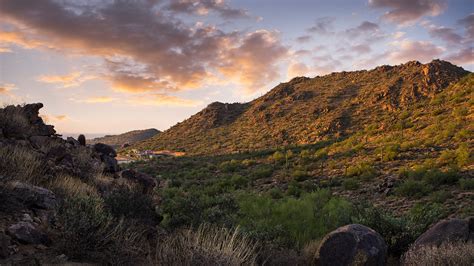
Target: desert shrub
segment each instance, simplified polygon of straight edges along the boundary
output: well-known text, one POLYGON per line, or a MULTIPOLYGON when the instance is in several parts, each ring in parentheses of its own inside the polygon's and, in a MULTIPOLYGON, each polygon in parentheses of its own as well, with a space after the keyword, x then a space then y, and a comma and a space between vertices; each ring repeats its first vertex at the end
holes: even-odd
POLYGON ((285 154, 281 153, 283 152, 277 151, 271 155, 270 160, 275 163, 279 163, 284 161, 285 159, 285 154))
POLYGON ((254 237, 266 240, 271 240, 283 245, 302 247, 311 240, 320 238, 330 231, 349 222, 352 210, 351 204, 345 200, 336 196, 332 196, 328 190, 319 190, 312 193, 302 195, 300 199, 290 198, 284 198, 279 200, 275 200, 268 196, 263 195, 247 194, 241 196, 238 201, 240 208, 238 222, 244 230, 254 237))
POLYGON ((30 149, 20 146, 4 145, 0 145, 0 176, 4 176, 0 181, 10 179, 21 180, 26 182, 35 184, 39 183, 41 178, 43 177, 46 170, 44 164, 40 158, 35 152, 30 149))
POLYGON ((432 170, 428 170, 423 176, 423 179, 422 179, 424 183, 435 187, 438 187, 445 184, 453 184, 457 182, 459 178, 459 176, 456 170, 452 169, 450 169, 446 171, 442 171, 438 169, 430 169, 432 170))
POLYGON ((459 180, 460 187, 464 190, 474 190, 474 179, 470 178, 464 178, 459 180))
POLYGON ((98 197, 99 195, 96 188, 86 183, 78 178, 72 177, 68 175, 61 175, 52 179, 46 186, 53 191, 57 195, 63 197, 98 197))
POLYGON ((241 162, 243 166, 244 165, 246 167, 248 167, 256 164, 256 161, 251 159, 246 159, 241 162))
POLYGON ((462 143, 456 150, 456 159, 457 165, 458 167, 462 167, 467 165, 472 162, 471 153, 467 145, 468 144, 462 143))
POLYGON ((248 183, 249 183, 249 179, 248 178, 241 175, 235 174, 231 176, 231 182, 233 185, 235 189, 241 189, 247 187, 248 183))
POLYGON ((219 165, 219 169, 225 172, 232 172, 236 171, 239 167, 239 162, 236 160, 233 160, 229 161, 223 162, 219 165))
POLYGON ((295 169, 292 173, 291 175, 294 180, 298 181, 302 181, 306 180, 309 176, 308 172, 304 170, 299 169, 295 169))
POLYGON ((346 171, 346 176, 352 177, 353 176, 357 177, 363 180, 370 180, 375 177, 377 172, 376 171, 370 163, 366 162, 362 162, 357 164, 353 166, 349 166, 346 171))
POLYGON ((355 190, 359 188, 360 186, 359 182, 356 179, 352 178, 346 178, 342 183, 343 188, 346 190, 355 190))
POLYGON ((406 251, 409 247, 430 225, 444 216, 444 212, 439 204, 434 204, 416 205, 407 213, 400 217, 396 217, 383 209, 371 205, 367 203, 363 203, 355 206, 355 210, 352 219, 352 223, 357 223, 365 225, 377 231, 384 239, 388 246, 388 251, 390 255, 398 257, 406 251))
POLYGON ((413 266, 423 265, 438 266, 450 265, 465 266, 471 266, 474 259, 474 243, 467 243, 459 242, 457 243, 450 243, 444 244, 439 247, 433 246, 415 247, 405 253, 402 259, 402 265, 413 266))
POLYGON ((256 261, 258 254, 258 243, 251 239, 238 228, 232 229, 228 229, 224 227, 218 227, 214 225, 204 224, 198 227, 197 230, 189 229, 182 230, 175 233, 164 238, 158 242, 154 253, 150 258, 149 264, 152 265, 245 265, 256 265, 256 261))
POLYGON ((423 182, 412 179, 408 179, 396 187, 395 191, 397 195, 408 197, 421 197, 426 195, 431 189, 426 186, 423 182))
POLYGON ((259 165, 252 171, 252 175, 254 179, 258 179, 270 177, 273 173, 273 169, 271 166, 263 165, 259 165))
POLYGON ((387 145, 379 150, 379 153, 382 154, 382 160, 385 161, 391 161, 395 159, 398 155, 400 151, 400 145, 396 144, 389 144, 391 145, 387 145))
POLYGON ((268 192, 269 196, 274 199, 279 199, 283 197, 284 196, 282 190, 276 187, 271 189, 268 192))
POLYGON ((320 149, 315 152, 314 157, 317 160, 326 160, 328 157, 328 149, 326 148, 322 149, 320 149))
POLYGON ((431 202, 438 203, 443 203, 447 200, 452 196, 451 192, 443 190, 439 190, 441 191, 436 191, 432 193, 431 192, 430 198, 431 202))
POLYGON ((2 133, 7 137, 21 138, 30 134, 31 128, 30 122, 26 116, 22 113, 21 109, 17 108, 14 108, 9 110, 7 113, 5 109, 1 110, 0 108, 0 128, 2 129, 2 133))
POLYGON ((142 232, 129 225, 125 225, 123 221, 113 219, 112 215, 105 211, 102 200, 97 197, 67 197, 58 210, 58 219, 62 226, 61 226, 59 249, 70 258, 75 259, 86 259, 90 261, 95 261, 108 264, 118 264, 125 262, 121 260, 136 260, 140 257, 142 238, 142 232))
POLYGON ((292 180, 288 185, 288 187, 286 193, 288 196, 292 196, 297 198, 300 197, 300 196, 303 191, 300 184, 294 180, 292 180))
POLYGON ((116 218, 134 219, 151 224, 156 224, 161 220, 155 209, 151 195, 143 194, 141 190, 127 188, 123 186, 115 189, 104 198, 105 208, 116 218))

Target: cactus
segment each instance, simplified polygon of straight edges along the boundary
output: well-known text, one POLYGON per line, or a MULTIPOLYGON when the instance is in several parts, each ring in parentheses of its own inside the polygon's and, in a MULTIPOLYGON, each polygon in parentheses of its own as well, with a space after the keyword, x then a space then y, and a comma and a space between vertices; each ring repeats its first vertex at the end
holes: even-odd
POLYGON ((84 135, 82 134, 81 133, 78 137, 78 140, 81 146, 85 146, 86 144, 86 139, 84 135))

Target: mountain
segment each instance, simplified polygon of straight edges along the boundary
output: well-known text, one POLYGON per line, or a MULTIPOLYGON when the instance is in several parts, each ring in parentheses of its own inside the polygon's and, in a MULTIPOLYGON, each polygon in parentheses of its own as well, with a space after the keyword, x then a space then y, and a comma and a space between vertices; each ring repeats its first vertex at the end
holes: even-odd
POLYGON ((89 143, 93 144, 98 143, 102 143, 110 145, 114 147, 114 148, 118 148, 125 144, 132 144, 149 139, 161 133, 159 130, 152 128, 151 129, 137 130, 130 131, 122 134, 116 135, 107 135, 103 137, 95 138, 87 141, 89 143))
POLYGON ((471 73, 446 61, 434 60, 426 64, 414 61, 395 66, 384 65, 371 70, 334 73, 313 78, 298 77, 277 86, 261 97, 247 103, 224 103, 214 102, 201 111, 158 135, 134 145, 140 149, 168 149, 182 151, 192 154, 203 154, 224 153, 272 148, 290 145, 298 145, 311 144, 319 141, 343 138, 350 136, 368 128, 387 129, 399 122, 407 110, 420 112, 418 121, 424 116, 428 118, 434 116, 429 111, 436 108, 449 110, 455 106, 438 106, 437 98, 442 92, 456 88, 455 84, 463 80, 465 84, 467 79, 472 81, 471 73))

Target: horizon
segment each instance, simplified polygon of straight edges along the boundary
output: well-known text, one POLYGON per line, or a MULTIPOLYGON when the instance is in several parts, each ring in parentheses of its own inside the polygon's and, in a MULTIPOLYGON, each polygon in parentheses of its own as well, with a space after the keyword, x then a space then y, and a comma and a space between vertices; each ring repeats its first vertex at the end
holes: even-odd
POLYGON ((0 0, 0 104, 17 104, 25 102, 41 102, 46 105, 42 114, 48 124, 54 124, 57 132, 63 135, 80 133, 96 137, 111 134, 121 134, 132 130, 154 128, 163 131, 191 116, 212 102, 247 102, 264 94, 278 84, 297 76, 315 77, 335 72, 369 69, 382 65, 396 65, 414 60, 427 63, 437 58, 448 61, 469 71, 474 71, 474 13, 469 1, 439 0, 389 1, 376 0, 344 1, 273 1, 265 0, 257 2, 248 0, 230 1, 200 1, 196 0, 168 1, 137 1, 132 4, 121 1, 66 1, 0 0), (284 17, 297 19, 285 21, 284 17))

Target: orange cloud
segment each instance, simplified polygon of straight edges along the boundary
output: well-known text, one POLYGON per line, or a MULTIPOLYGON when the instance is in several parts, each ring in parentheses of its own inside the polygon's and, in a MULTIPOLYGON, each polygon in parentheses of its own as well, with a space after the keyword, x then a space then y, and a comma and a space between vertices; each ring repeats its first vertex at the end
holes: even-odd
POLYGON ((194 107, 204 104, 200 101, 190 100, 164 94, 153 94, 149 95, 135 96, 128 101, 133 104, 140 105, 145 105, 166 106, 177 106, 190 107, 194 107))
POLYGON ((41 82, 53 84, 58 84, 60 88, 61 87, 63 88, 76 87, 80 85, 84 82, 88 80, 93 79, 94 77, 90 75, 86 75, 81 72, 77 71, 64 75, 44 75, 40 76, 37 80, 41 82))
POLYGON ((55 123, 57 122, 69 120, 69 117, 66 115, 54 115, 44 114, 40 114, 40 116, 44 121, 46 123, 55 123))
POLYGON ((99 96, 97 97, 92 97, 88 98, 83 102, 90 103, 107 103, 112 102, 116 100, 116 98, 114 98, 106 96, 99 96))
POLYGON ((391 62, 397 64, 406 62, 412 60, 418 60, 422 62, 426 62, 439 57, 445 50, 444 48, 437 46, 430 42, 424 41, 413 41, 406 39, 399 42, 394 42, 391 44, 395 47, 394 51, 389 53, 388 57, 391 62))
POLYGON ((293 62, 293 63, 289 65, 287 72, 287 78, 291 79, 292 78, 299 76, 304 76, 308 75, 310 71, 309 67, 305 64, 300 62, 293 62))

